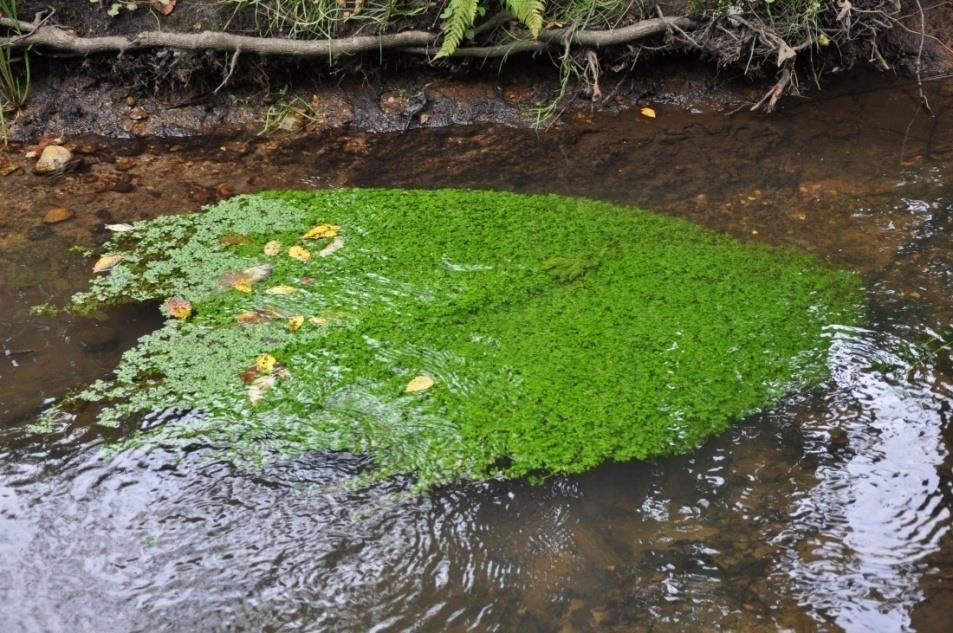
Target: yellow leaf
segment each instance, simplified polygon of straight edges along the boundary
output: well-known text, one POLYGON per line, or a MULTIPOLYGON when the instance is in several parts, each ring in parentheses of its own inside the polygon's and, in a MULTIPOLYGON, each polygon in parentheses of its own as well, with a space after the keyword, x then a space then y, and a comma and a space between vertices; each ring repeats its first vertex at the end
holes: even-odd
POLYGON ((191 315, 192 309, 192 304, 187 300, 179 298, 171 298, 166 301, 165 306, 166 310, 170 316, 179 319, 186 319, 191 315))
POLYGON ((427 390, 434 385, 434 380, 428 376, 422 375, 418 375, 409 382, 404 389, 404 393, 413 393, 427 390))
POLYGON ((271 257, 276 256, 281 250, 281 242, 277 240, 272 240, 265 244, 264 249, 264 255, 271 257))
POLYGON ((311 253, 306 249, 302 247, 298 246, 293 246, 288 249, 288 255, 293 258, 300 261, 305 262, 309 261, 311 258, 311 253))
POLYGON ((647 107, 643 107, 640 111, 642 115, 648 118, 652 118, 652 119, 656 118, 656 112, 653 108, 647 107))
POLYGON ((241 276, 237 276, 231 283, 232 288, 236 290, 243 293, 252 293, 251 281, 247 277, 241 276))
POLYGON ((318 239, 335 237, 340 228, 338 225, 320 224, 311 229, 302 236, 302 239, 318 239))
POLYGON ((93 268, 93 273, 98 273, 108 271, 120 263, 124 258, 124 253, 111 253, 109 254, 105 254, 98 259, 93 268))
POLYGON ((311 317, 309 320, 312 324, 317 325, 323 325, 328 323, 330 321, 326 318, 322 317, 311 317))
POLYGON ((275 357, 268 354, 261 354, 256 357, 256 365, 261 373, 270 373, 274 367, 276 361, 275 357))
POLYGON ((284 285, 279 285, 270 288, 265 291, 266 294, 273 295, 288 295, 295 292, 295 288, 290 286, 284 285))
POLYGON ((288 321, 289 329, 293 332, 299 331, 304 322, 304 316, 297 315, 292 317, 288 321))

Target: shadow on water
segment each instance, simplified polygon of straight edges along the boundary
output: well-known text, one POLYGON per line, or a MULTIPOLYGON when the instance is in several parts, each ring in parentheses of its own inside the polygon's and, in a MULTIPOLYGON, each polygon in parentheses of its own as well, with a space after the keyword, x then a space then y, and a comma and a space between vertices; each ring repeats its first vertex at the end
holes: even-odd
POLYGON ((546 134, 499 128, 453 128, 374 136, 340 130, 293 141, 229 139, 162 144, 87 141, 86 169, 51 183, 20 170, 0 181, 5 218, 0 237, 0 631, 468 630, 573 631, 834 630, 861 631, 943 630, 950 617, 951 399, 953 368, 950 357, 953 203, 947 183, 953 173, 953 85, 931 85, 935 119, 920 115, 910 124, 915 95, 905 89, 848 84, 828 90, 823 101, 796 103, 776 117, 696 115, 659 108, 659 117, 583 115, 546 134), (539 487, 514 481, 451 487, 422 498, 402 498, 403 481, 355 493, 332 486, 366 462, 350 455, 320 454, 250 472, 213 460, 203 445, 183 457, 161 453, 102 455, 102 436, 83 418, 60 434, 36 438, 23 432, 40 408, 75 387, 109 373, 121 352, 157 323, 154 307, 134 308, 96 320, 32 315, 31 304, 62 300, 83 285, 89 263, 65 249, 102 240, 101 224, 189 209, 233 193, 278 187, 347 185, 462 186, 568 193, 646 205, 737 236, 808 250, 861 273, 867 284, 871 318, 867 328, 837 331, 830 383, 735 425, 690 455, 645 463, 609 464, 582 476, 554 478, 539 487), (38 221, 47 207, 70 205, 76 218, 44 229, 38 221))

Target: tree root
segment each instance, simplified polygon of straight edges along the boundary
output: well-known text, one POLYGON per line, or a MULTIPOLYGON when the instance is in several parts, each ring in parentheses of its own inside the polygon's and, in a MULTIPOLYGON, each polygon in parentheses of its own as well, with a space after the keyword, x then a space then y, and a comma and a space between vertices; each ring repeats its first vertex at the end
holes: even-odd
MULTIPOLYGON (((190 50, 209 50, 295 57, 326 57, 330 59, 343 55, 389 50, 433 56, 440 33, 416 30, 372 36, 355 36, 332 40, 296 40, 274 37, 258 37, 219 32, 181 33, 157 31, 142 32, 131 37, 119 36, 81 37, 62 27, 45 25, 41 21, 31 22, 0 18, 0 25, 21 30, 22 34, 16 37, 0 38, 0 47, 8 46, 12 48, 40 47, 67 54, 86 55, 111 52, 118 53, 157 47, 190 50)), ((597 47, 614 46, 665 33, 674 28, 691 31, 696 23, 688 17, 669 17, 643 20, 627 27, 605 30, 548 29, 541 31, 538 38, 490 46, 463 47, 454 52, 453 57, 504 57, 517 53, 542 51, 550 46, 569 43, 574 46, 597 47)))

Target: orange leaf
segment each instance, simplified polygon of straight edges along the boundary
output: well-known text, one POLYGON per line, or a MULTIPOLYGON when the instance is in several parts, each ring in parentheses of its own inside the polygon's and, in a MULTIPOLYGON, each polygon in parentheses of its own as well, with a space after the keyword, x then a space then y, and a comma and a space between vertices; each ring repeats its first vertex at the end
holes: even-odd
POLYGON ((186 319, 192 314, 192 304, 187 300, 179 298, 169 298, 165 304, 165 309, 169 315, 177 319, 186 319))
POLYGON ((176 0, 152 0, 151 5, 153 9, 163 16, 169 15, 174 9, 176 4, 176 0))

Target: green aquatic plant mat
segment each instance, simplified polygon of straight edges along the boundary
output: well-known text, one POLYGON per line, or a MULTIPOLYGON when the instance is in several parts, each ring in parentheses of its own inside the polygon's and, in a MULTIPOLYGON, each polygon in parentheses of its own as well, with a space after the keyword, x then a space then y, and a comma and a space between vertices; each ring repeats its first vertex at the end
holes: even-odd
POLYGON ((736 241, 681 220, 589 200, 480 191, 354 190, 275 192, 233 198, 194 214, 162 217, 115 229, 89 290, 74 296, 72 310, 95 310, 112 303, 163 300, 168 321, 125 354, 111 379, 94 383, 73 399, 103 403, 101 423, 160 417, 163 411, 191 412, 137 432, 120 446, 183 445, 198 442, 253 462, 324 448, 372 455, 372 478, 409 473, 423 486, 466 479, 581 472, 607 460, 630 460, 690 450, 725 425, 825 379, 830 325, 857 322, 861 295, 857 277, 804 254, 736 241))

